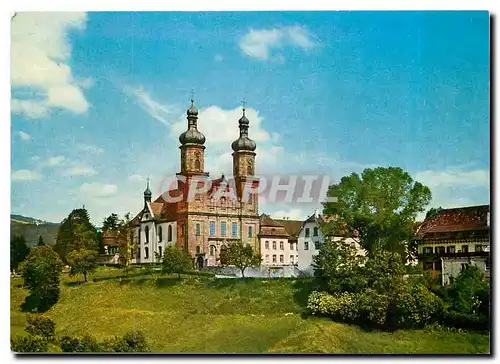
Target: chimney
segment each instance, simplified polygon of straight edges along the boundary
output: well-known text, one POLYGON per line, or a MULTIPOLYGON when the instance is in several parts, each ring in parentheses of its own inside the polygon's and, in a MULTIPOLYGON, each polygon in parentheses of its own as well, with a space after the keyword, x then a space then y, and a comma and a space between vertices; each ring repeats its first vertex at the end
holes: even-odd
POLYGON ((316 219, 320 216, 319 215, 318 209, 315 209, 315 217, 316 219))

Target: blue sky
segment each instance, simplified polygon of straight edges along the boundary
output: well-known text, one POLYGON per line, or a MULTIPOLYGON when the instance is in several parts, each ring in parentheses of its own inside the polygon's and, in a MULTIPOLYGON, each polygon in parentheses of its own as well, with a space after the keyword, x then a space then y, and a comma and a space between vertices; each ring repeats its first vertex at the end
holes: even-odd
MULTIPOLYGON (((490 134, 489 119, 489 18, 487 12, 394 12, 138 13, 18 13, 12 24, 12 150, 12 212, 60 222, 71 210, 84 204, 97 225, 110 213, 137 212, 141 207, 146 175, 151 176, 154 194, 161 193, 163 178, 179 171, 178 135, 186 128, 185 111, 189 106, 190 90, 194 88, 196 105, 200 111, 199 128, 207 137, 206 168, 214 177, 231 173, 230 142, 236 138, 241 99, 246 99, 251 136, 257 143, 257 173, 326 173, 333 179, 374 166, 400 166, 431 188, 433 195, 431 206, 448 207, 489 203, 490 134)), ((276 216, 305 217, 317 207, 308 205, 262 204, 261 211, 276 216)))

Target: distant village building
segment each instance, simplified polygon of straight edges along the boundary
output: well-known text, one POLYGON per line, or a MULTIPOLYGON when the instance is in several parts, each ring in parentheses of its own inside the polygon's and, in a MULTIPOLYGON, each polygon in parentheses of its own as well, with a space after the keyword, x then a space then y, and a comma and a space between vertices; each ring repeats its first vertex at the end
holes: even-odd
POLYGON ((166 247, 172 245, 183 248, 192 255, 197 268, 220 265, 220 253, 233 242, 241 240, 245 244, 249 244, 258 251, 259 216, 258 211, 258 199, 256 194, 251 194, 245 202, 241 195, 247 186, 258 187, 259 182, 255 175, 256 143, 248 137, 249 121, 245 115, 245 108, 239 122, 240 137, 231 144, 233 160, 233 185, 223 176, 211 180, 211 189, 206 193, 197 193, 193 202, 188 199, 190 187, 197 176, 209 179, 209 173, 204 170, 205 137, 198 129, 198 112, 192 99, 191 107, 187 111, 187 130, 180 135, 180 171, 177 175, 177 186, 163 193, 153 200, 149 184, 144 192, 144 206, 131 222, 135 229, 134 236, 137 248, 132 263, 151 263, 156 261, 156 257, 161 257, 166 247), (215 198, 221 188, 232 189, 231 185, 235 188, 234 194, 238 199, 215 198), (180 197, 178 202, 169 201, 169 197, 180 197))
POLYGON ((259 233, 260 251, 263 261, 262 266, 276 266, 295 265, 298 261, 297 240, 298 234, 302 227, 302 221, 290 220, 282 220, 274 219, 264 214, 260 218, 260 229, 259 233))
POLYGON ((490 239, 490 225, 489 220, 490 210, 489 205, 474 206, 441 210, 423 222, 418 229, 416 235, 416 240, 418 244, 418 258, 424 271, 434 271, 440 278, 443 285, 451 284, 458 275, 460 271, 469 265, 475 265, 485 272, 486 277, 489 278, 491 260, 489 251, 490 239))

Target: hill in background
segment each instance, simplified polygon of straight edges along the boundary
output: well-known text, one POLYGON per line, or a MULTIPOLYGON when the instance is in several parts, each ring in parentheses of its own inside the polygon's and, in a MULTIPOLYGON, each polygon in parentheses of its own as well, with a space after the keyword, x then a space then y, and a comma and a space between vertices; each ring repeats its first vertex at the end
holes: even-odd
POLYGON ((25 238, 28 246, 37 245, 40 234, 41 235, 46 245, 53 245, 55 244, 60 223, 48 222, 33 218, 20 215, 11 214, 10 227, 11 225, 11 237, 14 235, 23 235, 25 238))

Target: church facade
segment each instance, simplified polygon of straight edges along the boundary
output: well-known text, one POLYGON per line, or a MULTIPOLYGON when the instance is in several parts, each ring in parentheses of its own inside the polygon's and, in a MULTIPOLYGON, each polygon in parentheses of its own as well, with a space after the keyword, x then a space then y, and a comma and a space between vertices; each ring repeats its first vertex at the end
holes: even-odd
POLYGON ((229 180, 223 175, 213 180, 204 168, 205 146, 206 137, 198 129, 198 111, 191 99, 191 106, 187 111, 187 130, 179 136, 180 147, 180 170, 177 174, 176 185, 153 200, 149 184, 144 192, 144 206, 131 222, 134 229, 134 239, 136 247, 132 259, 132 263, 152 263, 158 261, 169 244, 184 249, 193 257, 196 267, 216 266, 220 265, 220 253, 232 243, 240 240, 245 244, 249 244, 258 252, 259 214, 257 194, 245 192, 259 187, 259 180, 255 176, 256 143, 248 136, 249 123, 243 107, 243 114, 239 121, 239 138, 231 144, 233 160, 233 177, 229 180), (199 188, 200 183, 208 188, 199 188))

